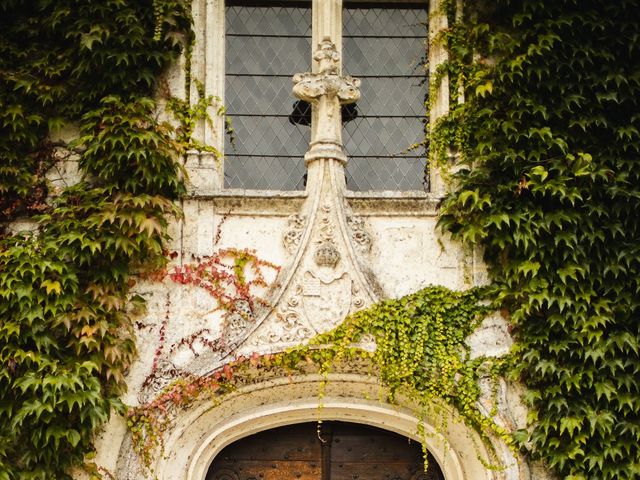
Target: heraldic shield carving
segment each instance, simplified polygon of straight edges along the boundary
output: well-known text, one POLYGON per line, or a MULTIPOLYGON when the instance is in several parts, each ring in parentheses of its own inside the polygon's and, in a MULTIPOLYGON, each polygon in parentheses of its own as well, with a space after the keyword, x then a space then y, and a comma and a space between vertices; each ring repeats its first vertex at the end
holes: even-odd
POLYGON ((303 281, 302 300, 305 316, 316 331, 320 332, 336 326, 343 320, 350 311, 352 300, 352 282, 350 276, 346 273, 328 281, 317 276, 312 272, 308 271, 304 274, 303 281))

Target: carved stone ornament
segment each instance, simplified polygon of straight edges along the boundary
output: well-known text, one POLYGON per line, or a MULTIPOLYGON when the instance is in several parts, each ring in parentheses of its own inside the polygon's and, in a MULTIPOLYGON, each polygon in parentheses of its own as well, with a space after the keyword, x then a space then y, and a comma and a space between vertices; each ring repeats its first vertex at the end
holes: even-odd
POLYGON ((319 101, 322 96, 329 96, 339 101, 331 102, 333 106, 353 103, 360 99, 359 88, 361 84, 360 80, 348 75, 342 76, 338 75, 340 55, 337 51, 335 46, 330 39, 325 38, 318 46, 318 50, 314 53, 314 59, 320 63, 319 73, 312 73, 308 72, 295 74, 293 78, 294 85, 293 90, 295 96, 303 100, 314 103, 319 101))
POLYGON ((338 277, 328 282, 308 271, 303 275, 303 306, 306 317, 314 328, 318 331, 325 331, 336 326, 344 319, 351 309, 352 297, 352 282, 348 273, 344 273, 338 277))
POLYGON ((340 66, 340 55, 332 41, 327 36, 318 44, 318 49, 314 54, 313 59, 319 62, 319 71, 322 73, 338 75, 340 66))
POLYGON ((314 253, 314 260, 317 265, 323 267, 335 268, 340 260, 340 254, 332 242, 322 242, 316 249, 314 253))
POLYGON ((159 360, 155 371, 138 394, 138 401, 142 404, 151 400, 159 394, 160 394, 165 387, 179 376, 179 370, 168 358, 163 356, 159 360))
POLYGON ((224 321, 225 323, 224 329, 226 338, 226 342, 230 345, 234 345, 244 338, 245 334, 253 324, 253 320, 251 316, 235 311, 226 316, 224 321))
POLYGON ((354 311, 359 310, 366 307, 367 302, 366 301, 362 291, 354 281, 352 287, 352 309, 350 313, 354 311))
POLYGON ((332 209, 330 204, 324 204, 321 208, 321 216, 319 220, 319 235, 318 243, 327 243, 325 242, 334 243, 335 241, 335 227, 334 223, 332 219, 332 209))
POLYGON ((283 238, 283 244, 286 251, 290 254, 294 253, 299 245, 303 234, 307 215, 295 214, 290 216, 289 215, 287 228, 284 233, 283 238))
POLYGON ((367 230, 364 220, 362 218, 352 215, 347 215, 347 223, 351 230, 351 237, 356 247, 361 253, 366 254, 370 253, 372 242, 371 236, 367 230))
POLYGON ((310 149, 305 156, 306 163, 323 158, 329 158, 346 162, 346 157, 342 151, 340 105, 356 102, 360 97, 360 80, 349 76, 340 76, 340 56, 333 42, 328 38, 324 38, 319 44, 313 58, 319 62, 319 73, 296 73, 293 78, 294 85, 293 92, 296 97, 314 105, 315 111, 310 149))
POLYGON ((302 287, 298 285, 294 290, 294 294, 288 299, 284 306, 278 309, 275 314, 273 321, 257 332, 255 339, 251 344, 254 347, 266 345, 298 343, 307 340, 317 333, 303 320, 302 305, 302 287))

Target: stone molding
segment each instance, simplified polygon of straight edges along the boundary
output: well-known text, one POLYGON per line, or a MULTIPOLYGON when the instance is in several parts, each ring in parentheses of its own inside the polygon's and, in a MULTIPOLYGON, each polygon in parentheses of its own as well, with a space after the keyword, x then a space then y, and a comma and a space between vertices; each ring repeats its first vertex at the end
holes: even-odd
MULTIPOLYGON (((515 458, 501 442, 494 442, 496 470, 487 469, 479 458, 488 458, 489 452, 475 432, 466 426, 444 405, 434 405, 420 421, 415 414, 415 405, 401 396, 394 405, 374 399, 384 398, 385 392, 373 377, 352 368, 349 372, 329 374, 322 401, 317 397, 325 377, 315 374, 289 376, 281 374, 257 377, 217 402, 203 401, 176 417, 166 435, 164 455, 157 456, 152 467, 158 480, 204 480, 211 461, 228 444, 263 430, 311 420, 338 420, 365 424, 395 432, 417 441, 423 441, 440 466, 447 480, 531 480, 526 462, 515 458), (426 434, 421 438, 418 433, 418 425, 422 420, 426 434)), ((116 478, 123 480, 149 480, 155 476, 144 469, 132 449, 129 438, 122 443, 116 478)))

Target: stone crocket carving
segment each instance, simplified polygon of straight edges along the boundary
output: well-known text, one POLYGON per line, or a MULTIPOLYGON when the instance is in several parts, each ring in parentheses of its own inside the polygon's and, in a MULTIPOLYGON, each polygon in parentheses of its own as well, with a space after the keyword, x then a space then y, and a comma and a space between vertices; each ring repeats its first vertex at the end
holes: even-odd
POLYGON ((314 120, 312 124, 312 133, 310 149, 305 156, 306 163, 321 158, 331 158, 346 162, 346 157, 342 150, 340 106, 356 102, 360 97, 360 80, 349 76, 339 76, 340 56, 334 44, 328 37, 318 44, 318 50, 314 53, 314 58, 319 64, 319 73, 299 73, 293 76, 294 85, 293 92, 296 97, 315 105, 314 120))

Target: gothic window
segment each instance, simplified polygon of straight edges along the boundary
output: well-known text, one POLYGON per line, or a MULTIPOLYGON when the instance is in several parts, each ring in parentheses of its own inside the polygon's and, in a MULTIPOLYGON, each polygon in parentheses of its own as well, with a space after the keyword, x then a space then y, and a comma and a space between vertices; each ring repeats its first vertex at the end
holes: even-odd
MULTIPOLYGON (((293 74, 310 70, 312 14, 310 1, 264 1, 258 2, 228 0, 226 4, 226 84, 225 105, 235 133, 233 142, 228 136, 225 145, 224 186, 228 188, 283 190, 303 190, 306 170, 303 158, 310 141, 310 115, 308 103, 295 100, 291 94, 293 74)), ((426 190, 425 107, 427 88, 425 66, 427 22, 427 2, 412 3, 407 1, 375 2, 345 2, 343 6, 343 73, 362 79, 361 100, 342 109, 344 151, 349 159, 346 170, 347 188, 351 190, 426 190)))

